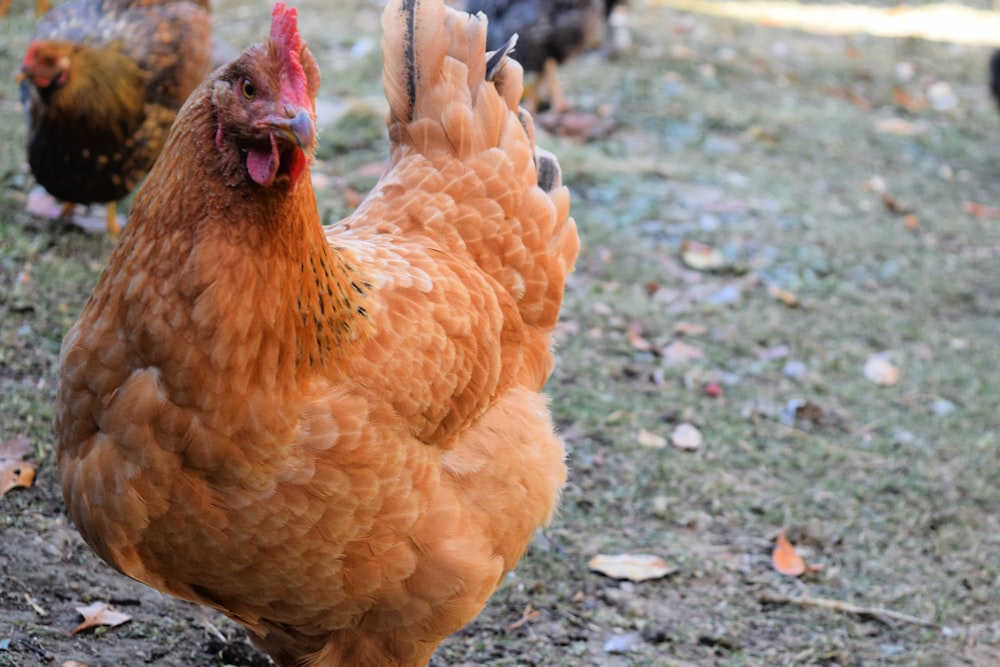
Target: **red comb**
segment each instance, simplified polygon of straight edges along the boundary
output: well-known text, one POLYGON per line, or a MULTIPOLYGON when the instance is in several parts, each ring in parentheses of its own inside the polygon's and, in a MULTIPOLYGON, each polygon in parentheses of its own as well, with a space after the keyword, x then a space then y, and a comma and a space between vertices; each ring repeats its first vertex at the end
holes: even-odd
POLYGON ((270 34, 270 38, 280 44, 286 51, 293 52, 297 55, 301 47, 301 40, 297 26, 297 9, 293 7, 288 7, 282 2, 277 2, 274 7, 272 13, 272 24, 270 34))
POLYGON ((310 109, 312 104, 309 97, 306 76, 300 61, 300 52, 303 46, 297 23, 297 8, 287 7, 282 1, 273 6, 270 39, 278 45, 284 64, 281 91, 282 98, 310 109))

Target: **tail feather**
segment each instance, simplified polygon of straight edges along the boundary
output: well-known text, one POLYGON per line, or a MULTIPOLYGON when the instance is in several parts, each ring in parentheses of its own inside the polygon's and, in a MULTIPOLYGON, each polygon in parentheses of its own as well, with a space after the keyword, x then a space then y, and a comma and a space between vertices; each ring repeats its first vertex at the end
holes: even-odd
POLYGON ((459 237, 461 249, 514 296, 522 319, 541 335, 539 350, 547 350, 547 335, 556 322, 566 275, 571 269, 579 247, 575 226, 569 215, 569 194, 563 187, 556 157, 536 149, 533 118, 519 106, 523 90, 523 70, 510 55, 513 41, 489 55, 486 50, 487 20, 483 14, 472 16, 446 6, 442 0, 391 0, 383 15, 384 86, 390 107, 390 138, 393 144, 388 179, 404 183, 403 172, 411 173, 421 183, 429 183, 428 178, 444 177, 437 191, 452 196, 455 214, 408 220, 401 228, 432 233, 438 240, 459 237), (434 229, 437 224, 451 224, 451 228, 434 229))

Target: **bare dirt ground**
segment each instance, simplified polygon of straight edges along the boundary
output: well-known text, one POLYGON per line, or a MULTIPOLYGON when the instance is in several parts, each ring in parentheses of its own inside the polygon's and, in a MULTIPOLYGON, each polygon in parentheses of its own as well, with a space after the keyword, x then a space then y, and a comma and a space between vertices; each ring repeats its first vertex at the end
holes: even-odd
MULTIPOLYGON (((739 5, 758 11, 749 21, 726 16, 727 2, 677 7, 635 0, 630 13, 631 50, 614 59, 590 54, 565 68, 563 82, 578 116, 539 137, 563 164, 584 246, 559 329, 559 364, 548 390, 569 450, 571 477, 559 515, 477 621, 442 645, 431 665, 757 666, 1000 665, 1000 259, 1000 120, 986 87, 987 46, 968 41, 997 23, 988 6, 965 4, 964 24, 932 18, 939 40, 869 34, 865 26, 905 23, 918 8, 869 6, 860 23, 845 20, 847 8, 823 5, 739 5), (594 555, 631 553, 659 555, 671 567, 670 575, 643 582, 612 580, 587 567, 594 555), (770 549, 783 529, 815 571, 794 578, 774 571, 770 549), (704 440, 692 449, 677 448, 671 438, 681 423, 694 427, 704 440), (556 135, 570 126, 601 135, 590 142, 556 135), (828 12, 802 30, 794 18, 806 10, 828 12), (839 24, 843 34, 818 33, 839 24)), ((70 230, 23 213, 31 182, 22 165, 24 129, 13 77, 33 26, 30 2, 15 0, 11 16, 0 20, 0 392, 0 441, 26 436, 38 469, 35 484, 0 497, 0 665, 266 666, 236 626, 221 617, 159 595, 113 572, 88 550, 66 517, 56 480, 51 423, 60 339, 86 300, 112 244, 107 239, 70 230), (133 619, 124 625, 71 634, 83 605, 105 601, 133 619)), ((324 70, 322 145, 315 171, 325 216, 335 222, 374 181, 387 146, 382 127, 377 4, 307 2, 301 6, 306 35, 324 70)), ((256 39, 267 26, 269 3, 224 1, 215 6, 218 33, 238 47, 256 39)))

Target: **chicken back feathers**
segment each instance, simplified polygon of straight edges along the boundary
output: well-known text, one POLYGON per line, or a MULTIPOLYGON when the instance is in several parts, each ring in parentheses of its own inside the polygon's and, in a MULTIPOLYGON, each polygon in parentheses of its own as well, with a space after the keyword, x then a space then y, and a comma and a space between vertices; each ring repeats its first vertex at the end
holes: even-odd
POLYGON ((160 151, 178 108, 209 71, 212 52, 208 0, 73 0, 52 10, 40 20, 22 63, 21 96, 28 110, 28 160, 35 177, 53 196, 73 203, 112 202, 125 197, 144 177, 160 151))
POLYGON ((62 489, 72 518, 91 548, 122 572, 162 591, 216 608, 240 622, 280 666, 423 665, 443 638, 474 618, 522 555, 535 530, 550 519, 565 478, 564 452, 540 390, 551 370, 550 336, 579 243, 556 160, 535 147, 532 119, 518 108, 522 69, 503 52, 486 56, 486 21, 446 7, 441 0, 392 0, 385 10, 383 48, 391 150, 386 174, 352 217, 323 229, 309 178, 296 170, 312 155, 319 70, 295 29, 295 10, 276 5, 270 37, 212 75, 190 96, 133 207, 132 217, 89 303, 63 342, 56 424, 62 489))

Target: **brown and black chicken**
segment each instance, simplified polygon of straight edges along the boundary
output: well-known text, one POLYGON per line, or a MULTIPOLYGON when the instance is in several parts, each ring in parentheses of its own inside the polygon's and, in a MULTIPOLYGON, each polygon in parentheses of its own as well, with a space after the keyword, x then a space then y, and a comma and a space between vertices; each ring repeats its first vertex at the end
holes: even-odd
MULTIPOLYGON (((41 16, 51 9, 51 5, 49 0, 35 0, 35 6, 36 16, 41 16)), ((0 17, 6 16, 9 12, 11 4, 11 0, 0 0, 0 17)))
POLYGON ((557 111, 567 111, 569 107, 557 79, 556 70, 558 66, 586 49, 599 47, 603 40, 609 15, 617 5, 624 4, 624 0, 466 0, 466 11, 473 14, 481 11, 489 19, 488 48, 497 49, 515 33, 519 36, 513 55, 526 72, 536 73, 538 78, 529 86, 525 86, 525 106, 532 112, 537 111, 542 85, 548 85, 551 107, 557 111))
POLYGON ((21 98, 27 110, 28 130, 27 152, 30 169, 39 183, 54 197, 65 202, 62 215, 70 215, 75 204, 108 203, 107 229, 114 234, 119 233, 114 204, 134 189, 152 166, 162 147, 178 109, 209 71, 212 63, 211 24, 208 0, 73 0, 50 11, 40 20, 21 64, 21 98))

